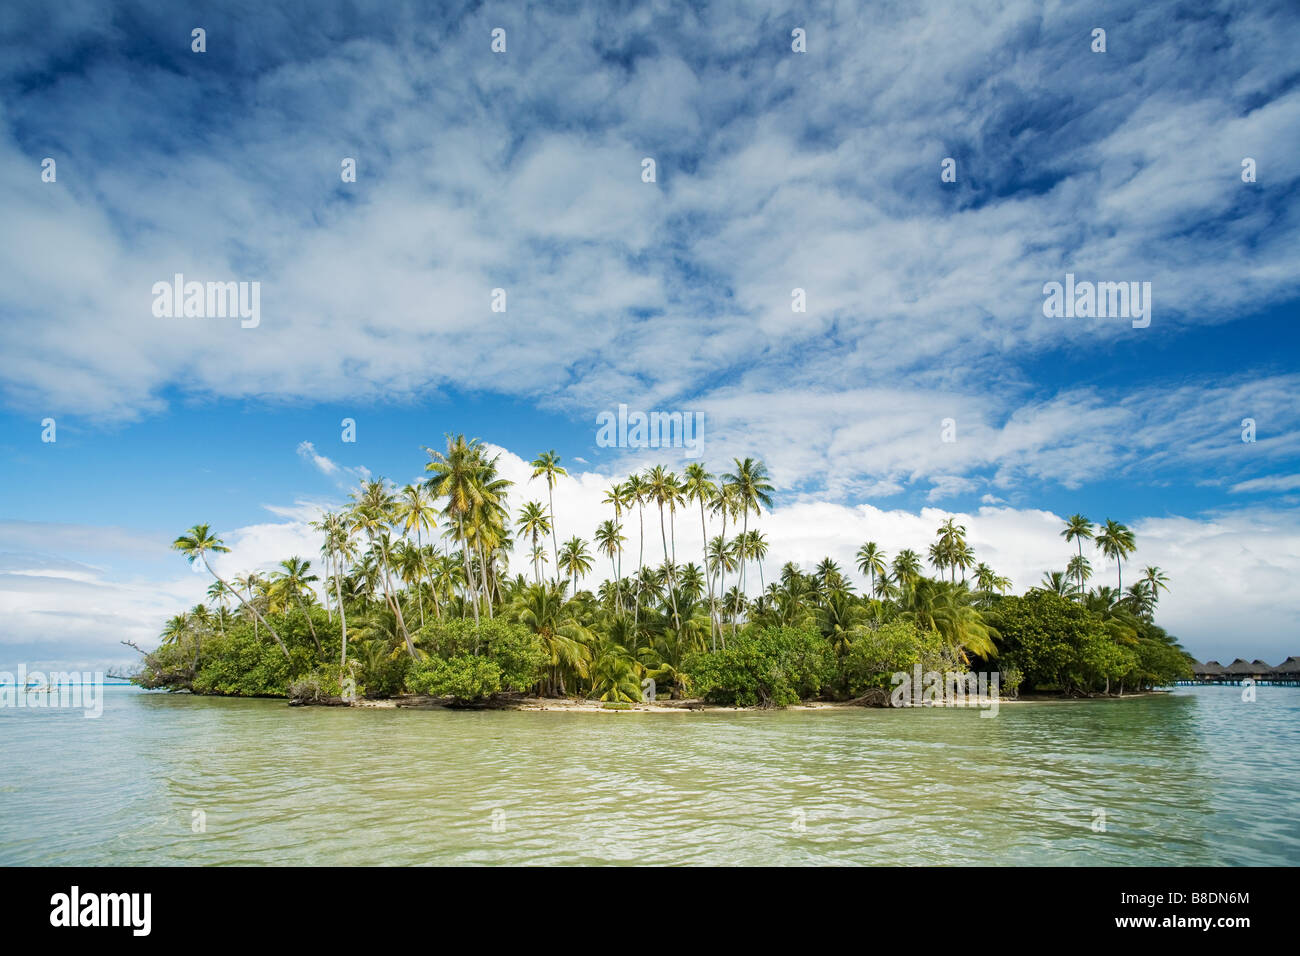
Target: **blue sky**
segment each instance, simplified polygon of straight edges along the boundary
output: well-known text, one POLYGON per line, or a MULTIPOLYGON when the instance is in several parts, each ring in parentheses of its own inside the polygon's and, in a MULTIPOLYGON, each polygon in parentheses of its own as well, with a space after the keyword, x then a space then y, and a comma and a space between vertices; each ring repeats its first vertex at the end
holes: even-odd
POLYGON ((307 549, 306 521, 364 473, 409 482, 447 430, 481 436, 515 460, 554 447, 576 473, 556 509, 589 537, 604 482, 658 456, 595 447, 595 414, 616 407, 704 412, 706 461, 763 457, 782 491, 767 526, 776 562, 850 556, 863 539, 924 550, 940 514, 959 513, 992 562, 1025 588, 1067 560, 1050 519, 1076 510, 1138 529, 1138 564, 1159 563, 1174 579, 1160 619, 1201 656, 1294 654, 1300 595, 1300 414, 1297 410, 1300 129, 1299 14, 1291 4, 1043 5, 1029 2, 897 8, 857 4, 643 4, 593 12, 574 5, 231 5, 226 13, 196 15, 161 4, 8 4, 0 20, 0 609, 11 623, 0 661, 119 661, 118 638, 148 641, 163 617, 197 598, 198 582, 164 549, 178 530, 208 520, 236 545, 231 573, 307 549), (151 286, 180 272, 192 279, 261 282, 261 322, 153 316, 151 286), (1151 282, 1153 320, 1044 318, 1042 286, 1069 273, 1088 280, 1151 282), (341 418, 357 419, 358 442, 340 442, 341 418), (58 442, 40 443, 43 418, 57 419, 58 442), (340 181, 342 158, 357 159, 358 182, 340 181), (507 312, 489 310, 491 289, 507 289, 507 312), (791 289, 806 289, 808 312, 791 312, 791 289), (1106 53, 1090 50, 1092 28, 1107 29, 1106 53), (192 28, 207 30, 207 52, 191 52, 192 28), (42 158, 57 160, 57 182, 41 182, 42 158), (941 420, 956 420, 957 442, 939 441, 941 420), (793 28, 807 30, 807 53, 791 52, 793 28), (940 181, 943 158, 957 160, 957 182, 940 181), (1240 441, 1245 417, 1257 420, 1258 442, 1240 441), (490 52, 495 27, 507 30, 507 52, 490 52), (1242 182, 1242 158, 1256 160, 1258 181, 1242 182), (643 158, 656 160, 657 182, 641 181, 643 158))

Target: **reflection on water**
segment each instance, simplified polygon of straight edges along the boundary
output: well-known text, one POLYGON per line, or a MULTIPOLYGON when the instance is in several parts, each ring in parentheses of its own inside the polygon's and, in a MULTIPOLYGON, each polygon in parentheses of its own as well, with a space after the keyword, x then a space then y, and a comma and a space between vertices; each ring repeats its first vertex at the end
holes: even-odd
POLYGON ((978 710, 849 710, 773 713, 580 714, 288 708, 283 702, 208 699, 108 688, 103 718, 91 721, 72 711, 0 710, 0 742, 6 765, 0 792, 0 864, 449 864, 645 863, 650 864, 1300 864, 1300 689, 1259 687, 1257 703, 1242 703, 1239 689, 1210 687, 1141 699, 1005 705, 996 719, 980 719, 978 710))

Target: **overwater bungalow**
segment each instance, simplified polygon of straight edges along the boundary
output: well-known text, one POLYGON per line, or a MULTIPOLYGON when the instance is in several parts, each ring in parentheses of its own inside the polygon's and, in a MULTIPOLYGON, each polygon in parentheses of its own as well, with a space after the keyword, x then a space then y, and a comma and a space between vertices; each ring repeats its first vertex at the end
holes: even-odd
POLYGON ((1239 657, 1227 666, 1213 660, 1193 665, 1193 680, 1178 682, 1184 684, 1239 684, 1248 679, 1260 684, 1300 686, 1300 657, 1291 656, 1275 667, 1260 659, 1250 662, 1239 657))

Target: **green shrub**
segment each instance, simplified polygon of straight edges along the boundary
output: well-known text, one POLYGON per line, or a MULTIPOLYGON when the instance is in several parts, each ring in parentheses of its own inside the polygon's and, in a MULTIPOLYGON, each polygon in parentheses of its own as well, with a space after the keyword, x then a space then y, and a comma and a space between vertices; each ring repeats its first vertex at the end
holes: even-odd
POLYGON ((300 646, 293 647, 287 660, 274 639, 263 630, 256 637, 252 624, 242 622, 227 630, 225 636, 211 636, 205 643, 199 671, 194 680, 194 692, 232 696, 284 696, 292 679, 310 671, 315 663, 311 650, 300 646))
POLYGON ((829 642, 815 629, 786 627, 749 628, 731 641, 725 650, 687 655, 682 668, 701 697, 714 703, 741 706, 785 707, 814 696, 835 676, 835 657, 829 642))
POLYGON ((502 691, 502 671, 496 663, 486 658, 467 655, 459 655, 449 659, 429 658, 413 665, 407 675, 407 685, 413 692, 439 697, 451 697, 461 703, 480 702, 502 691))
POLYGON ((497 618, 482 620, 477 624, 471 619, 454 619, 428 623, 416 632, 417 645, 433 657, 445 660, 466 657, 486 659, 495 664, 500 673, 500 691, 522 692, 537 683, 541 676, 547 659, 539 638, 524 626, 497 618))
POLYGON ((872 688, 891 688, 891 675, 897 672, 912 672, 916 664, 920 664, 923 672, 946 670, 942 638, 935 631, 918 629, 911 621, 895 620, 874 629, 866 629, 855 636, 843 662, 843 676, 849 695, 856 698, 872 688))

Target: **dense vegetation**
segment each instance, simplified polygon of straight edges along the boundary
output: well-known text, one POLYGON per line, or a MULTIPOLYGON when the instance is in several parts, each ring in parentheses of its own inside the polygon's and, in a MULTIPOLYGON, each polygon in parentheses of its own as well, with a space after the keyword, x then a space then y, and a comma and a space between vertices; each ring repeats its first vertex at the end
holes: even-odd
POLYGON ((323 580, 304 557, 289 557, 270 575, 251 572, 227 581, 213 572, 207 556, 228 550, 206 525, 197 525, 174 542, 174 547, 214 575, 209 602, 167 621, 159 648, 146 654, 137 682, 146 687, 240 696, 291 696, 305 700, 421 693, 473 704, 511 693, 581 697, 613 702, 638 701, 651 682, 661 695, 692 696, 724 704, 783 706, 808 698, 847 699, 887 685, 896 670, 998 670, 1004 695, 1021 688, 1073 694, 1113 693, 1162 685, 1190 674, 1189 658, 1153 619, 1166 576, 1152 566, 1123 591, 1123 562, 1136 550, 1132 531, 1112 520, 1097 528, 1081 515, 1070 516, 1061 535, 1077 548, 1068 565, 1022 596, 1005 596, 1010 582, 976 559, 962 526, 948 518, 927 551, 934 576, 925 575, 920 554, 907 548, 890 559, 873 541, 857 554, 865 594, 830 557, 807 570, 788 563, 764 586, 768 541, 751 522, 771 507, 773 490, 761 461, 736 459, 731 473, 717 477, 695 462, 680 477, 658 466, 611 487, 605 500, 612 512, 588 541, 576 535, 561 543, 551 492, 565 472, 553 451, 534 460, 534 478, 545 479, 547 499, 508 509, 511 487, 478 441, 449 435, 445 450, 429 450, 428 481, 398 489, 382 479, 362 481, 346 510, 321 516, 323 580), (676 556, 675 528, 678 515, 699 520, 707 546, 697 562, 676 556), (1087 540, 1116 563, 1117 587, 1088 588, 1092 570, 1082 546, 1087 540), (609 561, 609 574, 595 591, 576 589, 599 557, 609 561), (662 553, 647 561, 646 510, 662 553), (529 573, 509 573, 517 548, 529 573), (750 597, 750 572, 759 574, 760 592, 750 597), (443 546, 425 539, 440 530, 443 546))

